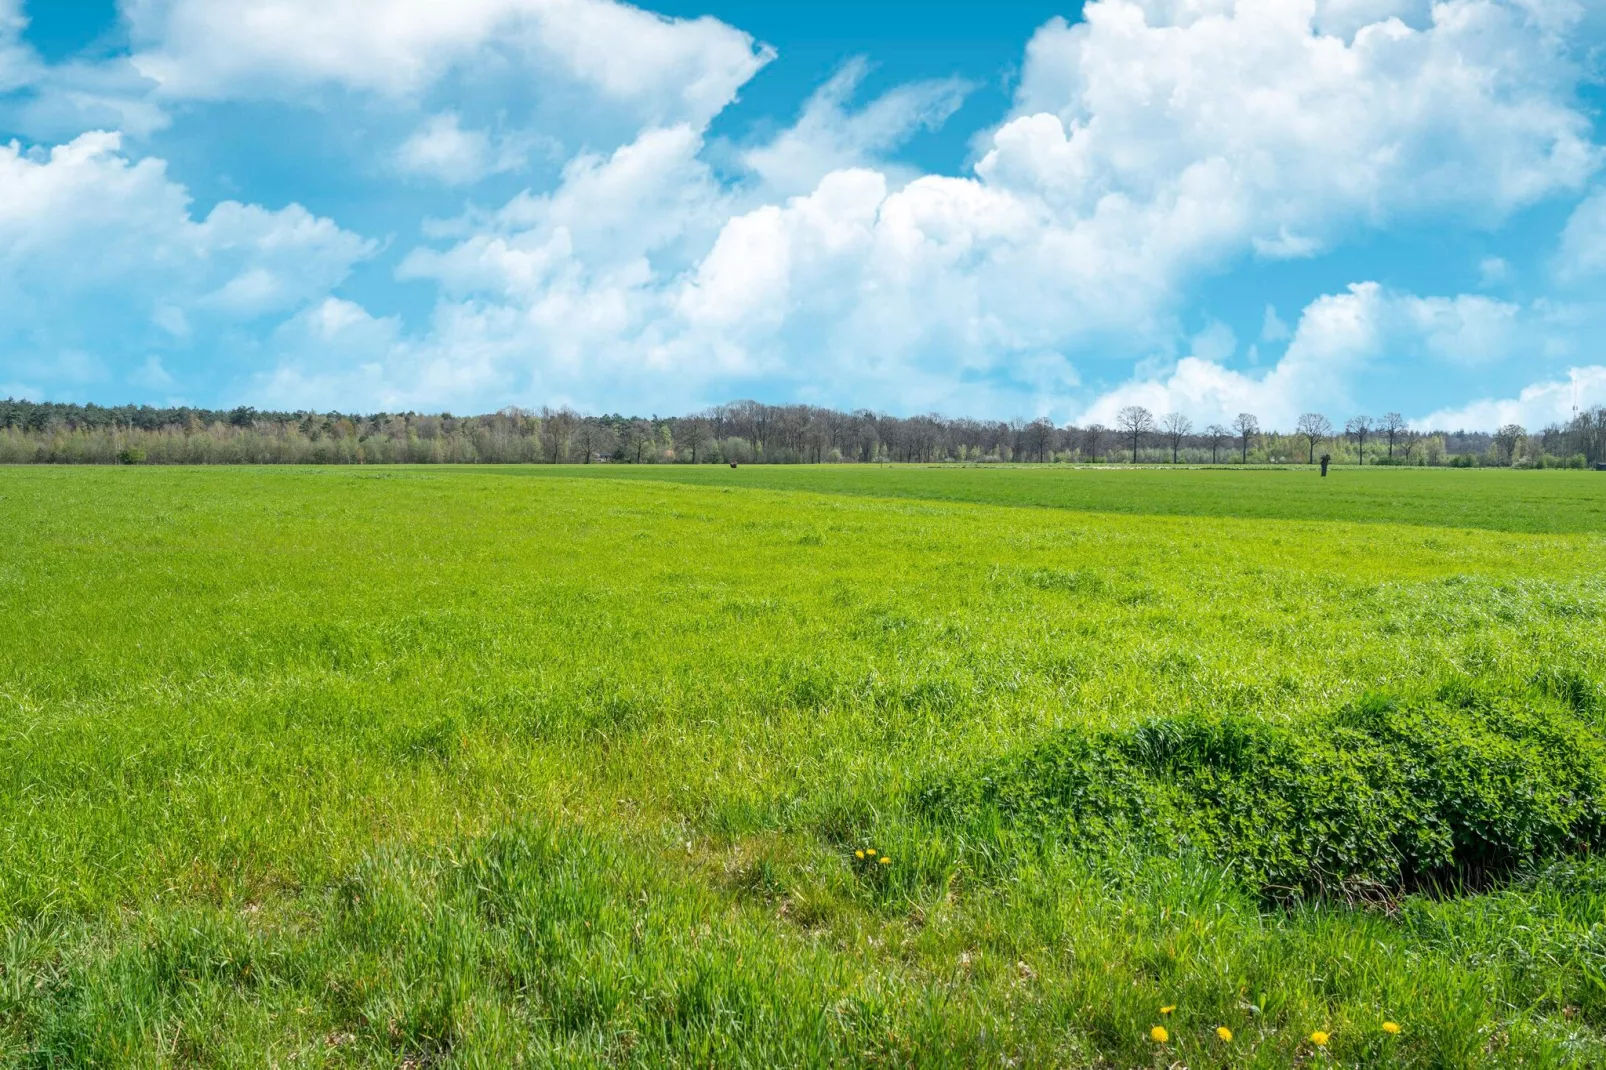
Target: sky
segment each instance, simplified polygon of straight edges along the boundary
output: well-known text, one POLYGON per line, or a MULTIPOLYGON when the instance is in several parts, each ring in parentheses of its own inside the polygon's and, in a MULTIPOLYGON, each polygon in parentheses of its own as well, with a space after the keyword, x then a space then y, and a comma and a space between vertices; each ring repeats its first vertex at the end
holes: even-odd
POLYGON ((1125 405, 1186 414, 1201 426, 1251 411, 1265 427, 1289 428, 1307 410, 1333 418, 1400 412, 1421 428, 1545 427, 1606 398, 1606 0, 1110 0, 967 3, 938 0, 665 0, 651 8, 591 0, 0 0, 0 395, 62 401, 357 411, 490 411, 509 405, 669 415, 741 398, 887 411, 1110 424, 1125 405))

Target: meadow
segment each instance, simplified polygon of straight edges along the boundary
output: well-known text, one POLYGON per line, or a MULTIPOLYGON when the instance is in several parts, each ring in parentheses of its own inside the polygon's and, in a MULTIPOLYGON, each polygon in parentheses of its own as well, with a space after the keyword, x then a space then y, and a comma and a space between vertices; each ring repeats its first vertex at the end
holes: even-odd
POLYGON ((587 466, 510 468, 0 468, 0 1067, 359 1066, 1606 1066, 1606 476, 1573 471, 1230 470, 587 466))

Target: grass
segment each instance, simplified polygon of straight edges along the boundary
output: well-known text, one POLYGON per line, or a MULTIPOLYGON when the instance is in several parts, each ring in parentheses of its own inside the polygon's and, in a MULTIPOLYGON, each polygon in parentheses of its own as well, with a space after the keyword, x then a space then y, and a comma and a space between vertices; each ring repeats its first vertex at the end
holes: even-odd
POLYGON ((1069 470, 1062 466, 873 466, 861 465, 724 467, 676 465, 532 467, 518 469, 522 474, 552 478, 592 477, 676 482, 699 486, 740 487, 1000 505, 1045 507, 1122 514, 1318 520, 1403 524, 1538 533, 1606 532, 1606 481, 1596 472, 1483 469, 1334 467, 1325 481, 1313 467, 1229 466, 1178 470, 1169 466, 1094 465, 1069 470))
POLYGON ((1593 473, 1343 471, 1323 483, 1307 472, 607 468, 579 469, 3 469, 0 488, 0 1065, 9 1066, 1171 1065, 1606 1065, 1606 866, 1596 861, 1606 659, 1606 483, 1593 473), (1116 807, 1077 794, 1086 755, 1132 787, 1116 807), (1344 790, 1307 786, 1336 769, 1344 790))

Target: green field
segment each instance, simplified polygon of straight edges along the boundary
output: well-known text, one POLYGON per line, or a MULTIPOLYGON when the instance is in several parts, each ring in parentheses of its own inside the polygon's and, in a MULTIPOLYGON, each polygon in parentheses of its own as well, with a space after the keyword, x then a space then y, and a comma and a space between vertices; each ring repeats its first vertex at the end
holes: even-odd
POLYGON ((586 468, 0 469, 0 1066, 1243 1066, 1606 1066, 1606 642, 1606 476, 1565 471, 1264 470, 598 467, 586 468))

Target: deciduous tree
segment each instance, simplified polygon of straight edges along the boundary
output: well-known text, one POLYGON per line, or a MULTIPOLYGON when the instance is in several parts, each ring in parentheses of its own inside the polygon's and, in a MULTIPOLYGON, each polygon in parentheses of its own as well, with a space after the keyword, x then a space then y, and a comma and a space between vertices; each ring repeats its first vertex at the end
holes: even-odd
POLYGON ((1373 428, 1373 421, 1369 416, 1357 415, 1348 420, 1345 427, 1346 434, 1358 444, 1358 463, 1364 465, 1366 439, 1373 428))
POLYGON ((1186 416, 1180 413, 1170 413, 1165 416, 1163 423, 1163 429, 1171 446, 1172 452, 1172 463, 1177 464, 1181 443, 1192 430, 1191 420, 1186 416))
POLYGON ((1308 463, 1315 464, 1315 452, 1318 444, 1327 440, 1333 433, 1333 425, 1327 417, 1318 413, 1305 413, 1300 416, 1296 428, 1296 433, 1307 440, 1308 448, 1308 463))
POLYGON ((1386 437, 1388 445, 1388 457, 1392 461, 1396 443, 1409 426, 1401 414, 1391 412, 1384 415, 1379 426, 1379 432, 1386 437))
POLYGON ((540 436, 544 453, 548 463, 557 464, 566 458, 571 438, 579 419, 576 413, 566 407, 555 410, 544 406, 540 413, 540 436))
POLYGON ((693 464, 698 463, 698 451, 708 442, 709 432, 707 424, 701 416, 691 416, 678 421, 674 433, 677 450, 688 450, 690 454, 689 460, 693 464))
POLYGON ((1131 442, 1132 462, 1136 465, 1141 436, 1155 432, 1156 426, 1154 416, 1147 408, 1133 405, 1122 408, 1117 415, 1117 429, 1131 442))
POLYGON ((1242 462, 1247 464, 1247 455, 1251 438, 1259 434, 1260 429, 1257 416, 1249 413, 1241 413, 1233 420, 1232 429, 1241 438, 1242 454, 1242 462))
POLYGON ((1514 423, 1501 426, 1495 434, 1495 441, 1501 463, 1508 466, 1513 463, 1516 451, 1527 436, 1526 429, 1520 425, 1514 423))

